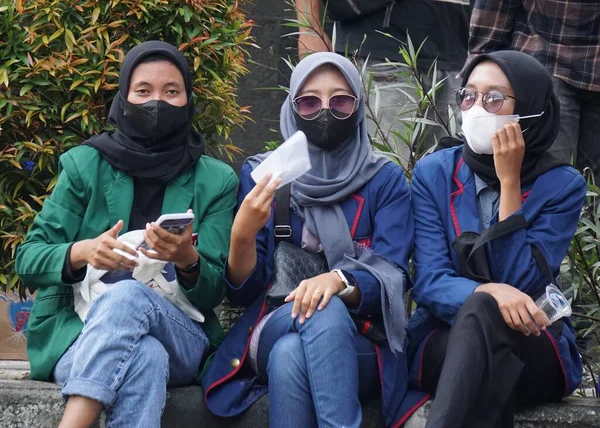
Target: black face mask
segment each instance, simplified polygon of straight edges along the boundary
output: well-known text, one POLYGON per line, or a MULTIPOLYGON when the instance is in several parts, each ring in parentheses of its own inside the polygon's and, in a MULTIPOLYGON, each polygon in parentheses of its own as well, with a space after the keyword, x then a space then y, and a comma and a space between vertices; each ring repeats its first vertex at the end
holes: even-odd
POLYGON ((298 113, 294 112, 297 128, 305 134, 309 142, 322 149, 328 151, 334 150, 345 142, 352 134, 356 129, 358 121, 357 120, 358 116, 357 111, 353 112, 347 119, 339 119, 333 116, 330 109, 323 109, 315 119, 311 120, 307 120, 301 117, 298 113))
POLYGON ((133 104, 122 97, 122 102, 124 115, 140 136, 142 136, 148 139, 148 146, 160 145, 161 140, 175 132, 179 131, 188 124, 188 105, 180 106, 175 106, 164 101, 160 100, 152 100, 142 104, 133 104))

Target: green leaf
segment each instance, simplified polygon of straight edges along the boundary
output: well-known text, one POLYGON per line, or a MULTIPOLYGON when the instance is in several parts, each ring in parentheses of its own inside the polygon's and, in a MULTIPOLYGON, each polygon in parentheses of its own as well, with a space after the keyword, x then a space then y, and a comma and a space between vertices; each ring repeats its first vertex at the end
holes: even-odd
POLYGON ((100 7, 97 6, 92 13, 91 22, 92 25, 96 23, 99 17, 100 13, 101 12, 100 7))
POLYGON ((23 96, 29 92, 33 87, 34 86, 30 84, 26 84, 20 89, 19 96, 23 96))
POLYGON ((65 32, 64 40, 68 51, 72 51, 73 49, 74 44, 73 40, 74 38, 70 30, 66 29, 65 32))

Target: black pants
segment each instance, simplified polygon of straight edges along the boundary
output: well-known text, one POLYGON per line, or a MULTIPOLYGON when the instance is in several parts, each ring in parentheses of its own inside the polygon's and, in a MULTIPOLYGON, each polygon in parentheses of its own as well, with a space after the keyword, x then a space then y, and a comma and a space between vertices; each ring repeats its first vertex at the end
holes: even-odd
POLYGON ((422 383, 424 390, 435 396, 426 427, 431 428, 453 427, 486 428, 513 427, 515 406, 528 405, 560 400, 564 393, 565 379, 550 339, 543 333, 539 336, 525 336, 507 326, 493 297, 486 293, 478 292, 469 297, 459 312, 452 327, 443 326, 430 338, 424 349, 422 383))

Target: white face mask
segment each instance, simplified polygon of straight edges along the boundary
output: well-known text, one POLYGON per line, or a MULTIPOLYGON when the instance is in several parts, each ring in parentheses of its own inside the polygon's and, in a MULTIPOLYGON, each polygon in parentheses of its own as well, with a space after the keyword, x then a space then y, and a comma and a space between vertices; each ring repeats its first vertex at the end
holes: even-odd
POLYGON ((498 115, 488 112, 480 106, 476 105, 466 111, 462 112, 462 130, 469 146, 476 154, 493 154, 492 138, 496 132, 507 124, 513 122, 517 122, 521 119, 533 118, 542 116, 544 112, 534 115, 527 116, 511 115, 498 115))

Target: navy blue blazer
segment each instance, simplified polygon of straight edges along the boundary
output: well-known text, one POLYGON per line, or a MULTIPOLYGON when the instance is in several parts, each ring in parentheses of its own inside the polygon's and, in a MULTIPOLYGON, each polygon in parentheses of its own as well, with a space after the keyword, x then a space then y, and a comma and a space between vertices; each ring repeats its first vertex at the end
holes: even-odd
MULTIPOLYGON (((480 283, 460 276, 458 259, 452 245, 458 234, 468 231, 481 233, 474 174, 462 159, 462 146, 436 152, 417 162, 412 181, 412 204, 415 217, 415 241, 414 264, 416 273, 413 295, 418 307, 408 324, 410 374, 412 387, 421 388, 422 354, 425 344, 435 329, 433 317, 451 325, 462 304, 480 283)), ((495 282, 509 284, 533 297, 541 295, 549 280, 532 255, 532 246, 537 246, 546 259, 554 275, 558 276, 559 270, 577 226, 586 192, 586 182, 574 168, 563 166, 549 171, 538 177, 535 183, 522 189, 522 206, 513 216, 523 215, 527 226, 489 242, 487 250, 492 278, 495 282)), ((569 319, 564 319, 562 331, 546 332, 559 358, 565 379, 564 396, 571 394, 581 381, 582 365, 575 343, 574 329, 569 319)), ((492 224, 499 222, 497 215, 492 224)))
MULTIPOLYGON (((228 417, 241 413, 267 392, 267 386, 259 382, 252 370, 242 369, 248 352, 249 342, 253 329, 265 314, 264 296, 270 284, 275 247, 274 232, 274 220, 272 215, 270 221, 257 235, 257 263, 255 269, 239 288, 229 287, 227 295, 230 301, 247 309, 229 333, 217 351, 211 364, 202 377, 202 383, 208 408, 217 415, 228 417)), ((389 162, 361 190, 340 203, 354 240, 368 246, 376 253, 394 262, 408 273, 408 261, 412 251, 414 229, 409 190, 401 168, 389 162)), ((387 346, 376 347, 381 377, 383 417, 386 426, 398 426, 429 397, 425 394, 407 390, 408 370, 405 352, 396 357, 387 346)), ((356 311, 363 315, 377 316, 381 314, 381 292, 379 284, 373 276, 366 271, 355 271, 351 274, 356 278, 361 292, 361 302, 356 311)), ((250 175, 251 167, 246 163, 242 168, 238 201, 238 207, 255 184, 250 175)), ((295 245, 301 245, 302 219, 291 211, 292 241, 295 245)))

